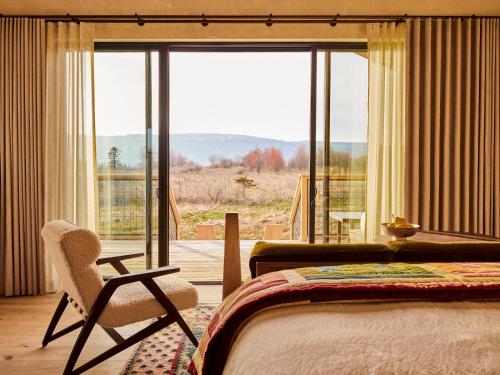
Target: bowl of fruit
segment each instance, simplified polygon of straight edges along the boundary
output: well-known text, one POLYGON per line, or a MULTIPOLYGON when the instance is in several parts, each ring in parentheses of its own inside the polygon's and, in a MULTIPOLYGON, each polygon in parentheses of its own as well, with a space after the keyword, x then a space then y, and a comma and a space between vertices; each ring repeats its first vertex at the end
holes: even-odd
POLYGON ((421 225, 416 224, 408 223, 406 219, 399 217, 393 217, 393 220, 389 223, 381 223, 384 232, 388 235, 392 236, 392 240, 396 241, 397 240, 406 240, 406 238, 415 235, 418 231, 421 225))

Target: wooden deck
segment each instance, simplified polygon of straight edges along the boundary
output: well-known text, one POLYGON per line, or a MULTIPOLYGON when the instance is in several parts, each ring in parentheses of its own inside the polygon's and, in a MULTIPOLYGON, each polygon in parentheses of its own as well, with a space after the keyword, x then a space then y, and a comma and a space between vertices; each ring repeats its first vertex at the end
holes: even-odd
MULTIPOLYGON (((179 240, 170 242, 170 264, 179 266, 181 270, 177 275, 191 281, 222 281, 224 250, 224 241, 220 240, 179 240)), ((145 245, 144 241, 136 240, 102 240, 101 243, 103 251, 103 255, 109 255, 130 252, 137 252, 144 251, 145 245)), ((249 273, 248 262, 250 252, 257 240, 240 240, 242 279, 248 278, 249 273)), ((132 271, 140 271, 145 269, 145 257, 125 261, 124 264, 132 271)), ((156 240, 153 243, 153 267, 158 267, 158 244, 156 240)), ((101 266, 104 275, 112 275, 116 273, 108 266, 101 266)))

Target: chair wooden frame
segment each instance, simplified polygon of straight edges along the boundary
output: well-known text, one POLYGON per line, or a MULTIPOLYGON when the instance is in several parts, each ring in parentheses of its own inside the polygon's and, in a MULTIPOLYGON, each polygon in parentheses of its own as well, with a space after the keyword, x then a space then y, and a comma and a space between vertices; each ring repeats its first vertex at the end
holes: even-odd
POLYGON ((63 373, 65 375, 82 373, 125 349, 173 323, 177 322, 196 348, 198 345, 198 341, 174 305, 163 292, 154 279, 159 276, 175 273, 181 270, 176 266, 167 266, 136 273, 130 273, 121 261, 142 256, 144 253, 135 253, 112 256, 98 259, 95 264, 102 264, 109 263, 118 271, 120 275, 110 278, 104 285, 87 317, 55 333, 55 328, 68 304, 68 294, 64 293, 54 313, 42 342, 44 348, 48 343, 83 326, 80 332, 69 357, 63 373), (75 369, 76 363, 90 334, 113 294, 118 287, 135 282, 141 282, 163 307, 167 314, 157 320, 128 338, 124 338, 113 328, 102 327, 109 336, 115 341, 116 345, 75 369))

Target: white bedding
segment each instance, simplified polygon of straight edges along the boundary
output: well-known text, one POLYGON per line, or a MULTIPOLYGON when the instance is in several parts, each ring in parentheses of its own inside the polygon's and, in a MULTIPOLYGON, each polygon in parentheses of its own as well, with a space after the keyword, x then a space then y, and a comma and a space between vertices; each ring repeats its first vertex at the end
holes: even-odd
POLYGON ((500 374, 500 302, 412 302, 386 303, 336 303, 280 307, 264 311, 253 317, 241 331, 234 344, 225 367, 224 375, 275 374, 435 374, 500 374))

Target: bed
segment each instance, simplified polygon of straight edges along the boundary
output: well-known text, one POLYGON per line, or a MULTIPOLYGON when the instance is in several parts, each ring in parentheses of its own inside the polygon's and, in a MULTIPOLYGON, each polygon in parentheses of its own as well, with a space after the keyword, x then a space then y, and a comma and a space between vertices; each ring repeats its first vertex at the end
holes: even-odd
POLYGON ((191 374, 329 374, 333 373, 352 374, 500 374, 500 262, 389 263, 346 264, 287 269, 264 274, 247 282, 224 300, 217 310, 201 340, 190 367, 191 374))
POLYGON ((224 374, 240 375, 247 374, 469 374, 500 374, 500 302, 451 302, 439 304, 428 302, 401 302, 397 303, 343 304, 315 304, 300 306, 291 306, 264 311, 255 315, 237 336, 225 365, 224 374), (269 332, 285 333, 276 335, 269 341, 269 332))

